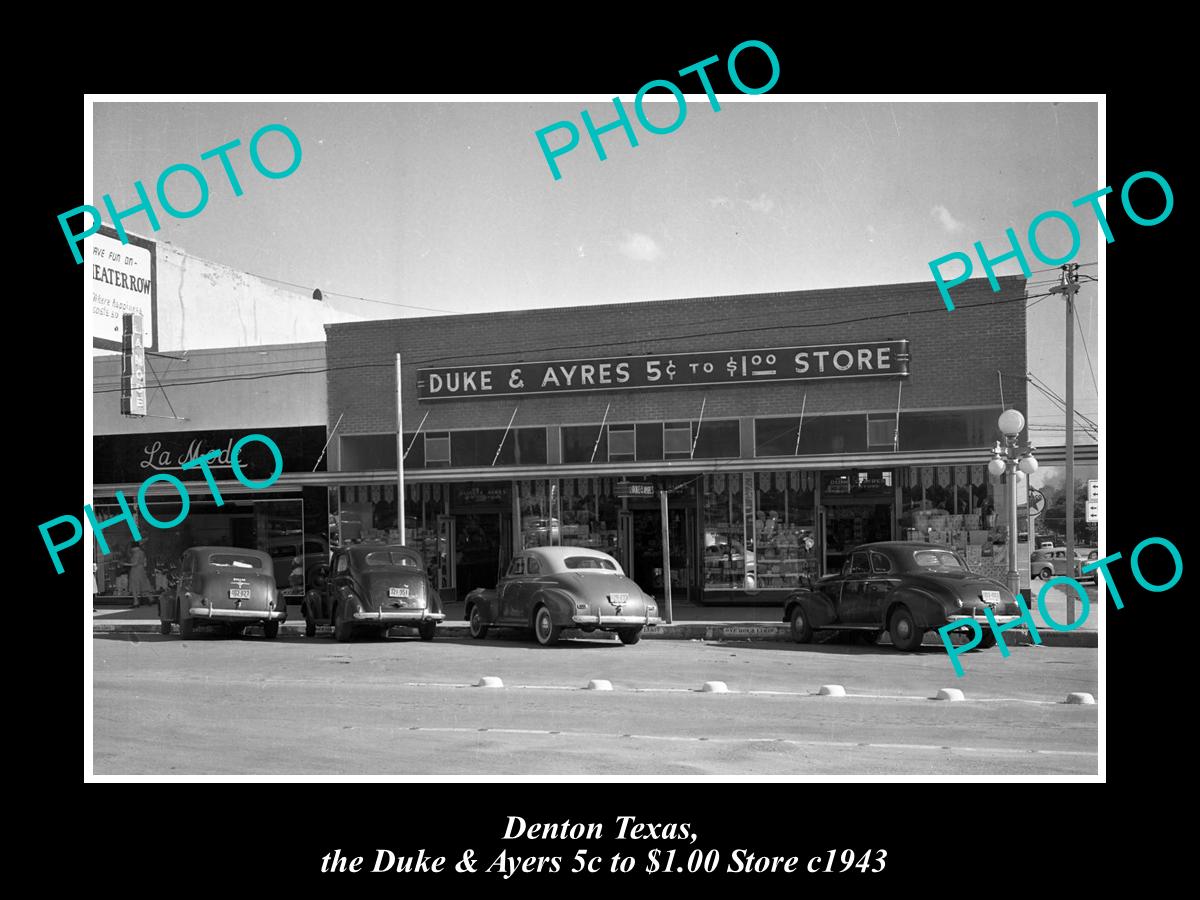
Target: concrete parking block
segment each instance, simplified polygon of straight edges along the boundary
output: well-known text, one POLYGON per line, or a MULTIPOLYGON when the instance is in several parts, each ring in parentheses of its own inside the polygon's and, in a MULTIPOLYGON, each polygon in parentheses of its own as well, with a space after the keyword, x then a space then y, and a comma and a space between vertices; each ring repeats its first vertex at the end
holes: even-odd
POLYGON ((836 684, 827 684, 820 687, 818 694, 822 696, 841 697, 847 696, 844 686, 836 684))
POLYGON ((503 680, 499 677, 495 676, 482 676, 476 684, 475 687, 492 688, 503 688, 504 686, 503 680))
POLYGON ((934 699, 938 700, 957 701, 962 701, 966 699, 962 690, 953 688, 944 688, 939 690, 934 699))

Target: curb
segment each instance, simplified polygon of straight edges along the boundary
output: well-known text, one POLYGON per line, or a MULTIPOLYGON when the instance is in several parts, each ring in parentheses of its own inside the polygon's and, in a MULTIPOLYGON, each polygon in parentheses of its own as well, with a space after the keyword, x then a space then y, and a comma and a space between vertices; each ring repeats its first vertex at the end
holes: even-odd
MULTIPOLYGON (((646 626, 642 633, 643 639, 712 641, 791 642, 790 627, 783 623, 677 623, 672 625, 646 626)), ((1094 630, 1080 630, 1061 632, 1048 629, 1039 631, 1042 646, 1055 647, 1098 648, 1098 633, 1094 630)), ((158 634, 159 628, 157 621, 107 621, 101 619, 93 621, 93 634, 158 634)), ((466 637, 468 623, 455 621, 438 624, 438 632, 456 637, 466 637)), ((1027 646, 1033 644, 1027 630, 1014 630, 1005 634, 1006 646, 1027 646)), ((279 634, 304 635, 304 621, 289 621, 281 625, 279 634)), ((395 635, 417 635, 417 629, 397 625, 391 632, 395 635)), ((934 633, 926 635, 923 646, 942 646, 941 640, 934 633)), ((566 630, 566 636, 581 636, 582 632, 566 630)), ((326 625, 318 628, 318 634, 331 632, 326 625)), ((879 643, 891 645, 886 632, 879 643)), ((600 638, 601 634, 591 634, 590 638, 600 638)))

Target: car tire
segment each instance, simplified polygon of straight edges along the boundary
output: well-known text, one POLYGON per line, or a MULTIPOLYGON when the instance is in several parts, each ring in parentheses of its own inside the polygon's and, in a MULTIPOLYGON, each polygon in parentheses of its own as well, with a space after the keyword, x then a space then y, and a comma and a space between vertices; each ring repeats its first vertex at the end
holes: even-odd
POLYGON ((316 622, 310 619, 306 619, 305 626, 305 637, 315 637, 317 628, 316 622))
POLYGON ((159 632, 162 635, 171 635, 171 623, 167 621, 160 621, 159 632))
POLYGON ((802 604, 797 603, 793 607, 790 619, 790 631, 793 642, 802 644, 809 643, 813 640, 814 632, 802 604))
POLYGON ((533 630, 535 638, 541 646, 550 646, 558 642, 561 632, 561 627, 554 623, 551 612, 547 606, 540 606, 535 613, 533 630))
POLYGON ((1053 570, 1048 567, 1042 569, 1039 573, 1039 577, 1043 580, 1048 580, 1053 577, 1053 570))
POLYGON ((979 643, 976 645, 976 649, 989 649, 995 647, 997 642, 997 637, 990 629, 982 633, 979 643))
POLYGON ((277 638, 279 631, 280 624, 276 619, 263 623, 263 633, 265 638, 270 640, 277 638))
POLYGON ((333 620, 333 627, 335 640, 339 642, 348 642, 352 640, 353 636, 353 626, 342 618, 343 609, 339 607, 334 609, 333 620))
POLYGON ((424 623, 417 627, 420 639, 427 642, 434 639, 436 631, 436 623, 424 623))
POLYGON ((193 620, 189 617, 181 616, 179 622, 179 633, 181 640, 188 640, 193 638, 195 633, 194 629, 193 620))
POLYGON ((472 607, 469 619, 469 630, 470 634, 473 639, 484 639, 487 637, 489 626, 483 622, 479 606, 476 605, 472 607))
POLYGON ((641 637, 642 628, 629 628, 618 630, 617 634, 621 642, 626 645, 633 645, 638 643, 641 637))
POLYGON ((893 644, 898 651, 912 652, 920 648, 925 632, 917 627, 910 611, 902 605, 894 611, 889 622, 889 633, 893 644))

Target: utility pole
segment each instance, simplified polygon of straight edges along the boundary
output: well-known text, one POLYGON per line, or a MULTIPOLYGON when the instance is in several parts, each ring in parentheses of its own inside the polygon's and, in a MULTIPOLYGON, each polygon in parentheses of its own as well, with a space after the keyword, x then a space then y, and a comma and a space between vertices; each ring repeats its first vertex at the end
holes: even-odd
MULTIPOLYGON (((1066 372, 1065 399, 1066 415, 1065 438, 1065 479, 1066 501, 1065 546, 1066 556, 1073 577, 1074 571, 1074 510, 1075 504, 1074 469, 1074 347, 1073 335, 1075 327, 1073 302, 1074 296, 1079 291, 1078 262, 1061 266, 1060 285, 1051 288, 1051 292, 1063 293, 1066 301, 1066 350, 1065 354, 1066 372)), ((1075 594, 1073 590, 1067 590, 1067 625, 1075 622, 1075 594)))

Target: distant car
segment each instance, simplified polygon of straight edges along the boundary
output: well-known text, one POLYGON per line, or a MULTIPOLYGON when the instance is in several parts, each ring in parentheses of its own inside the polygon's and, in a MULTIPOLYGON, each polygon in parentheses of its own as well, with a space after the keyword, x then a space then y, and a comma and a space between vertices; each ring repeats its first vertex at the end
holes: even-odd
POLYGON ((203 546, 190 548, 181 557, 178 583, 174 592, 164 592, 160 599, 160 633, 170 635, 172 624, 178 624, 181 638, 190 639, 197 627, 218 626, 228 634, 240 634, 247 625, 262 625, 265 638, 274 639, 287 616, 286 604, 278 593, 272 560, 266 552, 239 548, 203 546))
MULTIPOLYGON (((1094 569, 1089 572, 1082 572, 1081 566, 1081 573, 1076 580, 1097 582, 1099 577, 1098 570, 1094 569)), ((1084 565, 1096 562, 1098 558, 1098 549, 1092 549, 1082 563, 1084 565)))
POLYGON ((575 628, 589 633, 597 630, 615 632, 624 644, 637 644, 644 626, 661 623, 654 598, 644 593, 637 583, 627 577, 616 559, 602 552, 582 547, 544 547, 524 550, 514 555, 507 572, 495 589, 474 589, 465 597, 465 614, 472 638, 483 639, 491 627, 531 628, 538 643, 545 647, 557 642, 564 628, 575 628))
POLYGON ((306 625, 305 636, 314 637, 318 624, 331 624, 337 641, 350 641, 357 632, 372 630, 385 637, 394 625, 416 627, 422 640, 429 641, 434 638, 437 624, 445 618, 440 596, 428 578, 424 561, 420 553, 404 546, 364 543, 335 550, 329 566, 319 567, 315 575, 315 583, 307 592, 301 606, 306 625))
POLYGON ((809 643, 818 630, 858 632, 873 642, 886 630, 897 650, 914 651, 921 645, 925 632, 956 622, 969 629, 968 619, 979 623, 983 635, 978 646, 984 649, 995 645, 996 638, 988 626, 984 610, 991 608, 998 625, 1018 618, 1020 612, 1013 595, 1003 583, 971 572, 963 559, 952 549, 922 542, 883 542, 860 545, 849 554, 840 573, 830 574, 793 593, 785 602, 783 622, 790 622, 792 638, 799 643, 809 643))
POLYGON ((1076 553, 1073 566, 1069 568, 1066 549, 1062 547, 1053 547, 1036 550, 1031 555, 1031 572, 1036 576, 1046 580, 1056 576, 1072 577, 1078 579, 1081 574, 1081 566, 1088 561, 1076 553))

